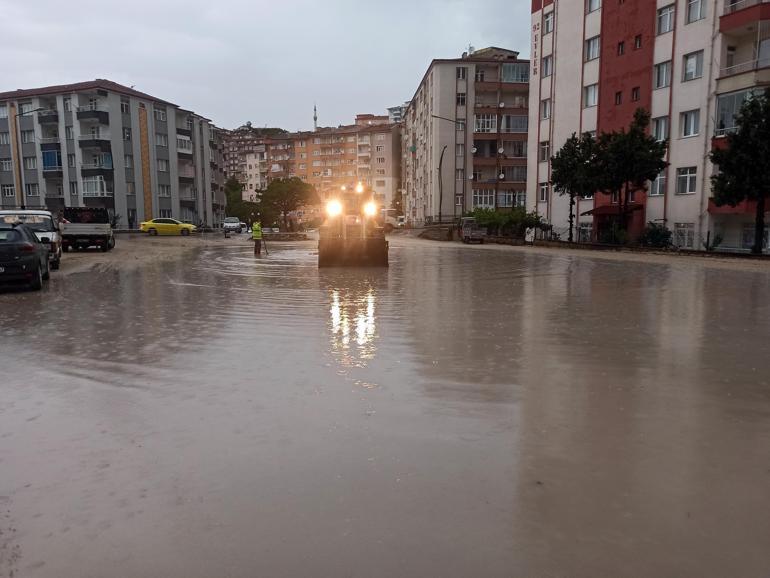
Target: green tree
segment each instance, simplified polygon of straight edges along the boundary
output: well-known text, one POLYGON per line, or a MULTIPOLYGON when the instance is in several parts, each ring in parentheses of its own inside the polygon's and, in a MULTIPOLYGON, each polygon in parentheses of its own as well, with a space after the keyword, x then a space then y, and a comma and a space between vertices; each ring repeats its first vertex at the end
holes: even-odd
POLYGON ((574 212, 576 198, 592 195, 597 189, 597 142, 589 132, 579 136, 574 133, 551 159, 552 167, 551 184, 559 194, 569 196, 569 243, 573 242, 575 216, 574 212))
POLYGON ((714 201, 717 206, 728 205, 734 207, 739 203, 747 200, 756 202, 754 243, 752 247, 752 253, 761 254, 764 242, 766 199, 770 191, 770 111, 770 90, 763 95, 756 95, 745 102, 736 118, 737 130, 726 137, 726 148, 712 150, 710 157, 720 171, 711 177, 714 201))
POLYGON ((276 179, 270 182, 267 188, 262 195, 260 205, 265 214, 277 214, 283 217, 284 226, 288 227, 288 214, 303 206, 315 204, 319 202, 317 194, 313 186, 296 177, 284 179, 276 179))
POLYGON ((632 192, 646 192, 647 183, 655 178, 668 164, 665 159, 667 145, 665 141, 658 141, 647 132, 651 116, 646 110, 639 108, 634 115, 634 119, 628 129, 601 134, 597 140, 596 161, 596 190, 600 190, 618 199, 618 228, 625 231, 627 224, 626 219, 632 192))
POLYGON ((259 211, 259 205, 256 203, 244 201, 242 197, 243 185, 234 177, 230 177, 225 184, 225 194, 227 206, 227 215, 233 217, 237 217, 243 222, 251 223, 255 218, 251 215, 257 215, 259 211))

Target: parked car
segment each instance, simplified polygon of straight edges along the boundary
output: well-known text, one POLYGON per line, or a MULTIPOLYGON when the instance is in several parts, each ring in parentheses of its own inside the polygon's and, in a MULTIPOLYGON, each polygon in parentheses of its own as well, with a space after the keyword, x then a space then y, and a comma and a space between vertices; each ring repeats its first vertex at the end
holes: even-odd
POLYGON ((16 224, 0 223, 0 282, 16 282, 27 283, 31 289, 38 290, 42 289, 43 281, 49 279, 49 250, 48 245, 40 241, 33 230, 24 224, 16 224))
POLYGON ((55 270, 59 269, 62 253, 62 237, 58 224, 50 211, 40 210, 0 210, 0 223, 12 224, 20 223, 24 224, 33 231, 39 241, 43 242, 49 246, 49 253, 50 269, 55 270))
POLYGON ((140 230, 151 235, 179 235, 186 236, 197 231, 197 227, 195 225, 184 223, 174 219, 168 218, 158 218, 140 223, 140 230))
POLYGON ((98 247, 103 251, 108 251, 115 247, 115 240, 110 215, 106 208, 96 207, 65 207, 62 212, 61 227, 63 248, 66 252, 71 248, 82 250, 93 246, 98 247))
POLYGON ((248 230, 248 225, 244 222, 240 222, 241 229, 241 233, 246 233, 248 230))
POLYGON ((460 219, 460 237, 463 243, 468 243, 477 242, 483 244, 487 233, 486 228, 477 226, 475 218, 471 217, 464 217, 460 219))
POLYGON ((235 232, 240 233, 242 229, 240 220, 236 217, 228 217, 224 219, 222 227, 224 231, 235 232))
POLYGON ((406 220, 405 216, 402 215, 397 217, 397 227, 400 228, 404 228, 406 224, 406 220))

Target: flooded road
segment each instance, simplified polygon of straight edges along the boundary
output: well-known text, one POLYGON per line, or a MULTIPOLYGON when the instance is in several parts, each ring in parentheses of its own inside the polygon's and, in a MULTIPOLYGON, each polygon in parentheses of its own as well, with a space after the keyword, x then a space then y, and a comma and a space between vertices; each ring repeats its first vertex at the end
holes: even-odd
POLYGON ((133 269, 55 276, 44 293, 0 293, 0 578, 277 577, 767 577, 770 569, 770 273, 720 269, 696 262, 645 263, 393 239, 390 270, 317 270, 312 243, 270 245, 270 257, 256 261, 247 245, 205 247, 180 259, 133 269))

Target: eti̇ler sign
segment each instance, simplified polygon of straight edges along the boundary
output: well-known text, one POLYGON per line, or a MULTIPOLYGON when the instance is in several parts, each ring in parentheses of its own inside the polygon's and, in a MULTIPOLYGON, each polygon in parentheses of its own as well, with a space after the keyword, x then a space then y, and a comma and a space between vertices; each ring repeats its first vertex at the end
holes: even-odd
POLYGON ((540 23, 538 22, 532 25, 532 38, 531 61, 531 73, 534 77, 538 75, 538 64, 539 60, 538 53, 539 41, 540 23))

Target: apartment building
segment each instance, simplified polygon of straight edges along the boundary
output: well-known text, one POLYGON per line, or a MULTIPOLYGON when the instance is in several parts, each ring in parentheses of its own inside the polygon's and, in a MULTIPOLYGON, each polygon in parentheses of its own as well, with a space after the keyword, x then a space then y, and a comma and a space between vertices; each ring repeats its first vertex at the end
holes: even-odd
MULTIPOLYGON (((530 123, 533 133, 529 149, 528 207, 546 217, 558 232, 567 232, 568 199, 550 189, 550 157, 573 132, 606 132, 628 126, 637 107, 645 108, 652 116, 651 133, 669 142, 667 161, 671 164, 648 187, 646 194, 637 194, 630 207, 630 235, 638 235, 649 221, 664 224, 672 231, 675 244, 684 248, 703 249, 707 238, 723 237, 722 248, 745 250, 753 244, 753 206, 750 202, 734 207, 716 207, 711 199, 709 152, 735 127, 734 119, 745 97, 770 85, 770 4, 763 0, 580 0, 532 0, 532 83, 530 95, 530 123)), ((618 207, 609 196, 600 193, 577 204, 579 240, 601 239, 618 207)))
POLYGON ((294 148, 296 156, 296 175, 314 186, 323 199, 337 193, 342 186, 350 186, 361 182, 372 189, 378 202, 384 206, 389 206, 399 186, 400 152, 400 129, 398 125, 389 123, 387 116, 357 115, 355 124, 336 127, 320 127, 312 132, 294 134, 294 148))
POLYGON ((99 79, 81 83, 0 93, 0 206, 7 207, 45 208, 56 211, 66 206, 106 207, 122 227, 135 227, 143 220, 155 217, 170 217, 195 223, 218 224, 224 215, 224 200, 220 131, 206 118, 166 101, 107 80, 99 79))
POLYGON ((260 128, 252 126, 251 121, 235 129, 226 132, 224 141, 225 155, 225 179, 234 177, 244 185, 247 185, 247 156, 253 153, 266 152, 265 146, 266 140, 272 137, 282 137, 287 135, 287 131, 277 128, 260 128))
POLYGON ((459 58, 432 61, 404 113, 402 141, 402 192, 407 219, 415 225, 450 221, 477 208, 504 210, 525 205, 527 175, 529 83, 529 60, 518 59, 518 52, 494 47, 465 53, 459 58))
POLYGON ((263 142, 254 146, 254 150, 246 154, 244 163, 245 177, 243 184, 242 197, 244 201, 255 202, 259 200, 260 192, 267 187, 268 179, 268 166, 267 149, 268 145, 263 142))

